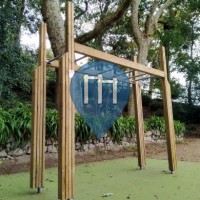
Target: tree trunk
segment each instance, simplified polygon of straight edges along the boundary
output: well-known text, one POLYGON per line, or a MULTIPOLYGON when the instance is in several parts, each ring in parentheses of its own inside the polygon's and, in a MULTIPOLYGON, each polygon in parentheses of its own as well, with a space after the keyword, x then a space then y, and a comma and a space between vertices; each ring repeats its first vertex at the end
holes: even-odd
POLYGON ((64 22, 61 15, 60 10, 59 1, 57 0, 43 0, 42 6, 42 10, 41 10, 43 18, 43 21, 47 23, 47 30, 53 53, 55 57, 60 55, 63 54, 65 47, 64 49, 65 44, 64 27, 64 22))
POLYGON ((170 67, 169 63, 170 59, 170 49, 169 44, 165 44, 165 50, 166 60, 167 74, 168 81, 170 81, 170 67))
POLYGON ((152 100, 153 95, 153 91, 154 83, 155 78, 153 76, 150 80, 149 91, 148 90, 148 95, 152 100))
POLYGON ((143 64, 145 65, 147 60, 148 52, 150 44, 152 40, 151 38, 144 38, 146 39, 142 39, 138 44, 138 63, 143 64))
MULTIPOLYGON (((64 51, 65 42, 64 31, 64 22, 61 15, 60 11, 59 0, 43 0, 41 12, 42 12, 43 19, 47 24, 47 30, 51 44, 52 49, 55 57, 56 56, 61 55, 64 51)), ((105 16, 104 18, 97 22, 92 30, 80 36, 76 36, 76 41, 80 43, 85 43, 94 39, 100 35, 101 35, 108 29, 112 26, 120 19, 121 19, 129 7, 131 3, 131 0, 125 0, 127 1, 122 1, 121 3, 115 11, 105 16)))
MULTIPOLYGON (((150 46, 150 40, 148 39, 144 39, 139 42, 141 43, 138 43, 138 63, 145 64, 148 54, 149 44, 150 46)), ((128 103, 128 116, 133 116, 135 115, 134 100, 135 99, 132 88, 131 87, 131 91, 128 103)))
POLYGON ((191 107, 193 105, 192 98, 192 80, 189 80, 188 91, 188 103, 191 107))
MULTIPOLYGON (((59 0, 43 0, 42 4, 42 8, 41 10, 43 18, 43 21, 47 23, 47 30, 52 49, 53 52, 55 57, 56 57, 63 54, 65 49, 65 37, 64 22, 61 15, 60 10, 59 0)), ((100 36, 109 28, 114 24, 120 19, 122 18, 124 14, 127 10, 131 3, 131 0, 125 0, 127 1, 123 1, 113 13, 110 13, 98 22, 96 24, 93 30, 89 31, 89 32, 75 38, 80 43, 85 43, 100 36)), ((58 71, 57 69, 56 90, 57 92, 58 90, 58 71)), ((58 95, 56 91, 56 101, 58 101, 58 95)))

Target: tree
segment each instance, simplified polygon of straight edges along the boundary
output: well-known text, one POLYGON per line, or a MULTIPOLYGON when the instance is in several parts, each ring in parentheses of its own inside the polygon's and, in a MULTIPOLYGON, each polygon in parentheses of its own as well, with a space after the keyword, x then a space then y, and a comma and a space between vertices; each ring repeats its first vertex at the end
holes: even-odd
POLYGON ((16 1, 18 0, 6 1, 0 1, 0 33, 1 37, 0 38, 0 75, 1 73, 0 82, 0 95, 1 99, 10 99, 18 93, 23 91, 30 92, 31 88, 31 80, 30 69, 35 61, 32 52, 26 50, 21 48, 20 43, 20 34, 21 26, 24 22, 24 18, 25 0, 16 1))
MULTIPOLYGON (((54 55, 55 56, 61 55, 64 51, 64 22, 61 15, 60 10, 59 1, 57 0, 44 0, 42 4, 42 12, 43 20, 47 23, 48 27, 47 32, 48 30, 49 39, 50 39, 54 55)), ((131 0, 125 0, 127 1, 122 1, 118 6, 113 12, 106 15, 98 20, 95 24, 92 30, 89 31, 81 35, 77 35, 76 37, 76 41, 81 44, 86 43, 96 38, 101 35, 109 28, 121 18, 127 10, 131 3, 131 0)))
MULTIPOLYGON (((48 23, 47 24, 47 30, 51 44, 52 49, 55 57, 63 54, 64 53, 65 41, 64 34, 65 30, 64 26, 64 22, 61 15, 60 8, 60 1, 56 0, 43 0, 41 10, 44 22, 48 23)), ((101 6, 101 7, 104 11, 103 15, 96 21, 92 29, 85 33, 76 36, 76 42, 81 43, 86 43, 101 36, 103 33, 121 18, 122 18, 124 14, 127 10, 131 3, 131 0, 125 0, 120 3, 114 11, 110 12, 109 13, 105 15, 105 14, 108 10, 110 4, 111 6, 111 1, 105 1, 105 6, 101 6)), ((77 1, 78 5, 84 4, 84 2, 86 7, 85 11, 81 13, 79 12, 78 16, 81 17, 87 10, 87 6, 89 2, 89 1, 84 0, 86 1, 77 1)), ((58 80, 56 84, 57 92, 58 90, 58 80)), ((57 81, 58 79, 58 72, 57 74, 57 81)), ((58 101, 58 94, 57 96, 57 103, 58 101)), ((79 17, 75 17, 75 19, 77 18, 79 17)), ((95 0, 94 3, 96 2, 95 0)))
MULTIPOLYGON (((161 40, 162 44, 166 46, 168 62, 168 73, 170 78, 170 71, 175 70, 179 72, 183 72, 185 75, 187 86, 186 93, 187 91, 187 102, 189 105, 193 105, 194 92, 194 88, 197 88, 199 77, 199 69, 200 71, 199 65, 198 52, 196 48, 195 49, 195 44, 199 37, 199 25, 198 20, 200 12, 199 13, 200 5, 200 1, 196 1, 192 0, 193 1, 185 1, 182 3, 176 5, 173 10, 169 8, 169 12, 159 21, 163 26, 163 30, 159 33, 161 40), (171 63, 171 67, 169 67, 169 63, 171 63)), ((195 97, 197 94, 197 90, 195 89, 195 97)))

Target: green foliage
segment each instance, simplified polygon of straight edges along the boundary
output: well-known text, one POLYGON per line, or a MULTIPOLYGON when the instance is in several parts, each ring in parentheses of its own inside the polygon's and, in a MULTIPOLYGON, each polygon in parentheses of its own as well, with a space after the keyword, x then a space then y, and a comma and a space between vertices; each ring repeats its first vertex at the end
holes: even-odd
POLYGON ((32 117, 31 110, 31 106, 28 104, 23 104, 19 103, 19 104, 15 106, 17 107, 10 110, 9 109, 9 113, 11 117, 12 121, 10 121, 11 126, 12 124, 13 130, 12 135, 15 141, 15 142, 11 148, 15 149, 14 148, 25 145, 29 140, 30 142, 31 130, 31 115, 32 117))
POLYGON ((120 117, 115 121, 113 125, 110 129, 109 131, 109 135, 113 140, 118 142, 122 141, 122 139, 126 136, 128 138, 132 138, 134 135, 136 131, 135 128, 135 119, 132 117, 120 117))
POLYGON ((0 109, 0 150, 2 146, 3 147, 4 147, 7 141, 10 137, 10 133, 11 133, 13 128, 12 125, 11 123, 10 125, 10 123, 12 119, 8 112, 5 110, 1 108, 0 109))
POLYGON ((185 124, 180 122, 181 121, 175 120, 174 122, 174 126, 175 132, 178 137, 180 137, 184 136, 185 131, 186 129, 185 124))
POLYGON ((35 63, 36 59, 35 53, 25 48, 22 48, 20 44, 21 28, 24 21, 23 19, 24 15, 24 6, 25 1, 19 1, 15 0, 9 1, 2 0, 0 3, 0 63, 0 75, 1 73, 0 82, 0 100, 6 100, 16 98, 15 96, 24 97, 24 93, 30 96, 31 86, 31 72, 35 63))
MULTIPOLYGON (((164 117, 152 116, 146 120, 146 124, 147 130, 151 131, 152 133, 151 137, 155 140, 162 139, 160 138, 165 138, 166 130, 165 121, 164 117)), ((181 121, 175 120, 174 121, 174 125, 175 135, 179 137, 180 137, 184 136, 186 128, 185 129, 185 124, 180 122, 181 121)))
POLYGON ((181 95, 182 91, 183 91, 179 82, 175 79, 171 79, 170 81, 171 91, 171 95, 172 99, 176 99, 181 95))
POLYGON ((150 96, 146 94, 143 94, 142 97, 142 105, 145 106, 149 106, 151 104, 152 100, 150 96))
POLYGON ((166 132, 165 125, 165 119, 162 117, 154 116, 150 116, 152 117, 148 118, 146 122, 147 122, 147 130, 149 130, 153 132, 159 132, 159 134, 163 136, 164 134, 165 136, 165 130, 166 132))
POLYGON ((57 132, 58 128, 58 111, 55 109, 47 109, 46 114, 46 137, 49 138, 54 138, 56 141, 58 138, 57 132))
POLYGON ((83 118, 79 115, 76 115, 75 118, 75 133, 76 141, 81 143, 85 143, 87 141, 91 139, 95 139, 96 137, 94 133, 93 134, 90 128, 85 122, 83 118))
MULTIPOLYGON (((11 144, 11 148, 13 149, 24 146, 30 140, 31 130, 31 117, 32 119, 31 110, 31 106, 28 104, 17 103, 15 108, 7 109, 0 108, 0 146, 1 148, 6 146, 7 142, 12 137, 14 140, 13 144, 11 144)), ((124 137, 130 139, 134 137, 136 132, 135 121, 134 117, 126 117, 120 116, 114 123, 110 129, 107 134, 113 141, 117 142, 121 142, 124 137)), ((76 142, 84 143, 88 141, 97 139, 95 135, 91 130, 84 120, 80 115, 76 114, 75 117, 75 136, 76 142)), ((151 136, 156 140, 165 136, 165 122, 163 117, 152 116, 144 122, 145 131, 152 131, 153 135, 151 136)), ((46 116, 46 139, 52 139, 57 140, 58 138, 57 131, 58 133, 58 111, 55 109, 47 109, 46 116)), ((179 121, 174 121, 175 131, 177 136, 183 136, 185 131, 185 125, 179 121)))
POLYGON ((182 122, 186 123, 187 124, 196 123, 194 124, 200 123, 200 107, 198 106, 191 106, 187 104, 182 103, 178 103, 174 102, 173 105, 173 109, 174 119, 179 120, 182 122))

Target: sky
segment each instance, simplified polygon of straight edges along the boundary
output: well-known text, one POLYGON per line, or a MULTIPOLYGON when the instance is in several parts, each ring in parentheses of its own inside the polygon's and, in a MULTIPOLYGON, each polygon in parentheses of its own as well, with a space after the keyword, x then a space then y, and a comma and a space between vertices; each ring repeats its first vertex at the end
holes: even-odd
MULTIPOLYGON (((36 34, 31 34, 29 31, 25 30, 23 30, 21 34, 21 44, 32 49, 38 49, 39 47, 39 32, 35 33, 36 34)), ((86 63, 87 63, 88 59, 89 58, 84 58, 77 62, 77 65, 82 65, 86 63)), ((50 49, 51 47, 50 42, 47 36, 46 39, 47 49, 50 49)), ((78 54, 76 52, 75 57, 77 59, 83 56, 84 55, 78 54)))

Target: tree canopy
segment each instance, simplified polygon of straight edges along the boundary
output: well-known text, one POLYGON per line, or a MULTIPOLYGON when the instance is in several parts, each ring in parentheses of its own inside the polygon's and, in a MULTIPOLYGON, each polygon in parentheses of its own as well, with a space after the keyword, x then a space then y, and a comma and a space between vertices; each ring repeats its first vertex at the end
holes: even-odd
MULTIPOLYGON (((179 95, 184 96, 186 104, 198 104, 200 99, 199 73, 200 69, 199 64, 199 53, 198 49, 200 25, 199 26, 200 0, 104 0, 73 0, 75 7, 75 38, 77 42, 86 44, 95 48, 101 49, 110 53, 130 59, 134 56, 138 54, 138 61, 144 64, 149 63, 154 67, 158 68, 158 48, 161 44, 165 46, 166 50, 168 70, 168 77, 175 89, 179 86, 179 95), (186 84, 182 87, 170 74, 175 71, 183 74, 185 79, 186 84)), ((54 56, 62 55, 64 44, 64 21, 63 17, 65 0, 39 0, 35 1, 15 0, 8 1, 2 0, 0 3, 0 66, 1 73, 0 82, 0 98, 8 98, 20 91, 25 91, 30 94, 31 82, 31 69, 36 63, 36 57, 37 51, 31 51, 22 46, 20 42, 21 31, 27 28, 31 33, 35 33, 38 29, 39 22, 43 20, 48 24, 48 34, 54 56)), ((151 81, 152 88, 159 87, 156 81, 151 81)))

